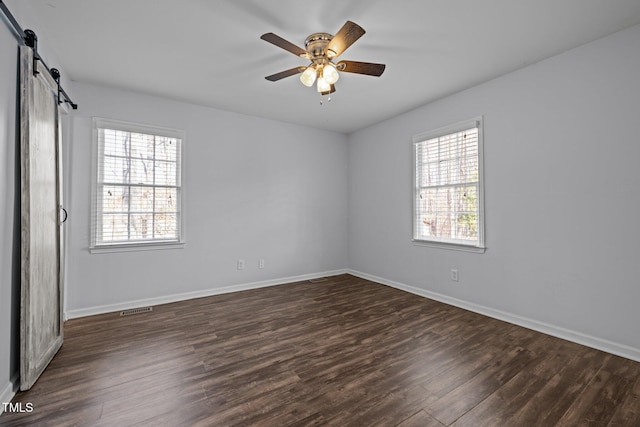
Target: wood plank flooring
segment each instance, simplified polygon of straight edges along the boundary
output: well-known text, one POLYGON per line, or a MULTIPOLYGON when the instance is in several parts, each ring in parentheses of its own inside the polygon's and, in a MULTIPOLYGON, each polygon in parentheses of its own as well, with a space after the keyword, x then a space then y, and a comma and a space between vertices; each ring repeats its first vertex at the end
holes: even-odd
POLYGON ((0 426, 43 426, 307 426, 318 425, 345 426, 640 426, 640 363, 621 358, 348 275, 340 275, 319 283, 302 282, 157 306, 149 313, 120 318, 117 313, 71 320, 65 324, 65 344, 33 389, 16 395, 14 403, 33 403, 32 413, 6 413, 0 416, 0 426))

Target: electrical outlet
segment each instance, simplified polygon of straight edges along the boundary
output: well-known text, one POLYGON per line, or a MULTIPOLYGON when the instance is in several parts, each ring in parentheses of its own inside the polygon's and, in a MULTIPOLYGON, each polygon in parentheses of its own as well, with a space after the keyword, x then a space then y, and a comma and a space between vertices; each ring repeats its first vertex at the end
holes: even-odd
POLYGON ((264 259, 260 259, 259 262, 259 269, 264 269, 265 267, 265 261, 264 259))
POLYGON ((245 261, 242 259, 238 259, 237 262, 237 269, 239 270, 243 270, 245 267, 245 261))
POLYGON ((450 277, 452 281, 458 282, 459 280, 458 274, 458 270, 456 269, 451 269, 451 275, 450 277))

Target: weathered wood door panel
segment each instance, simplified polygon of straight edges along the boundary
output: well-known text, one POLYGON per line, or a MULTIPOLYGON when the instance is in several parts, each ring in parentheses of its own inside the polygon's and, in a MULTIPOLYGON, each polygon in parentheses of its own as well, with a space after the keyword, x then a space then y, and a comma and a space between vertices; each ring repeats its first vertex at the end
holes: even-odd
POLYGON ((34 75, 33 53, 29 47, 21 47, 21 109, 20 113, 21 127, 21 241, 22 263, 21 298, 21 390, 29 389, 48 365, 62 344, 63 339, 62 324, 61 247, 60 211, 61 207, 60 156, 60 114, 57 98, 57 85, 38 61, 35 65, 39 72, 34 75))

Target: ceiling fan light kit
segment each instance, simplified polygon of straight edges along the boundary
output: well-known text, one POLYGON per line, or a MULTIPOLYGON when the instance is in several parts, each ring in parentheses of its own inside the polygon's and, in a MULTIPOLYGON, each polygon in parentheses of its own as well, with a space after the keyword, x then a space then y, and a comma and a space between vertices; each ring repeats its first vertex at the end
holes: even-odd
POLYGON ((369 75, 379 77, 384 72, 385 64, 351 61, 340 61, 334 64, 333 59, 340 55, 365 33, 365 29, 348 20, 334 36, 328 33, 313 33, 305 39, 305 50, 273 33, 267 33, 261 36, 262 39, 311 62, 308 66, 300 66, 265 77, 268 81, 277 81, 286 77, 301 73, 300 80, 306 87, 311 87, 316 83, 317 90, 322 96, 335 92, 335 84, 338 80, 341 72, 369 75))

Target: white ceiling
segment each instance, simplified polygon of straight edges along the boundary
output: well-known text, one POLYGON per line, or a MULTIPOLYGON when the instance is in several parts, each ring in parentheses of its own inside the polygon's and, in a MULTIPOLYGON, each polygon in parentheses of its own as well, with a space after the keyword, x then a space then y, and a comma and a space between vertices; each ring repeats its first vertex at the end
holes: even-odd
POLYGON ((75 81, 111 86, 241 113, 348 133, 630 26, 640 23, 640 0, 350 0, 180 0, 26 0, 38 17, 44 34, 39 34, 39 42, 55 50, 68 77, 75 81), (348 20, 353 20, 368 32, 341 55, 341 59, 384 63, 388 66, 381 78, 342 73, 331 102, 320 105, 320 94, 302 85, 296 75, 274 83, 264 80, 266 76, 307 62, 260 39, 262 33, 273 32, 301 47, 309 34, 316 32, 335 33, 348 20))

